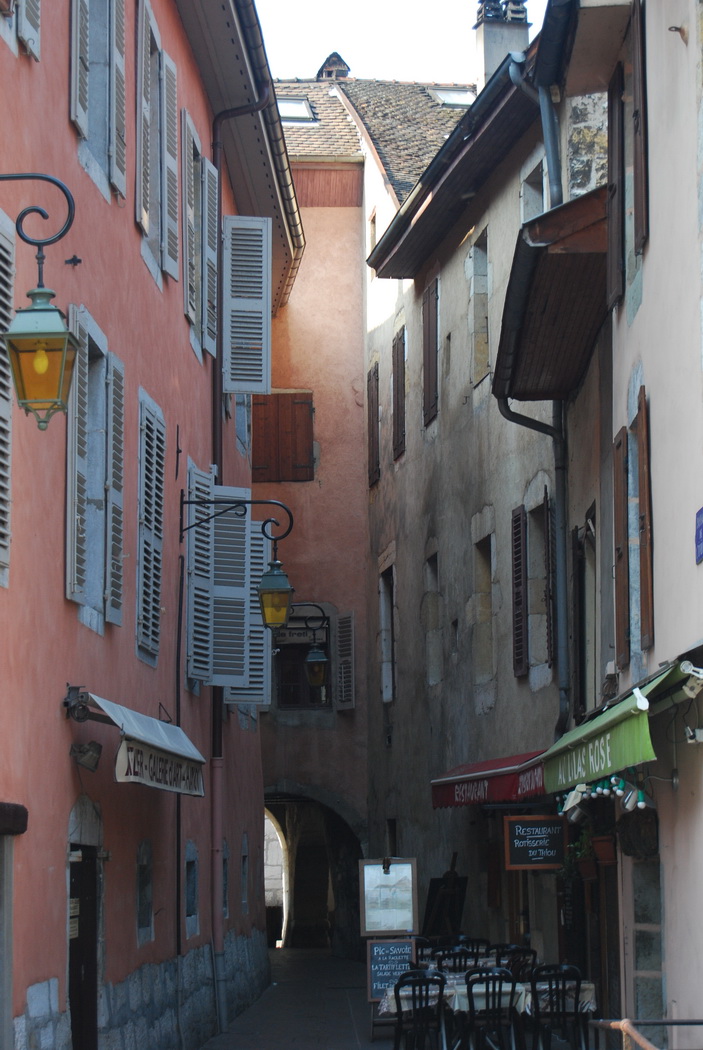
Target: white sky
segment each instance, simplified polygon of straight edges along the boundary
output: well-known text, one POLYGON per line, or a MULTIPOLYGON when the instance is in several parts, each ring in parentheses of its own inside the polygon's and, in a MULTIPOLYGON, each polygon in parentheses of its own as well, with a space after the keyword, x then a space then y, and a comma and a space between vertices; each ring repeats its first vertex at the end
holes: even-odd
MULTIPOLYGON (((403 3, 391 0, 353 0, 348 5, 331 0, 255 0, 272 76, 278 79, 312 79, 329 54, 336 50, 350 67, 350 75, 356 78, 454 83, 465 83, 474 81, 474 27, 478 6, 477 0, 431 0, 431 17, 425 2, 407 0, 403 3)), ((526 0, 529 20, 532 24, 531 37, 541 29, 546 0, 526 0)))

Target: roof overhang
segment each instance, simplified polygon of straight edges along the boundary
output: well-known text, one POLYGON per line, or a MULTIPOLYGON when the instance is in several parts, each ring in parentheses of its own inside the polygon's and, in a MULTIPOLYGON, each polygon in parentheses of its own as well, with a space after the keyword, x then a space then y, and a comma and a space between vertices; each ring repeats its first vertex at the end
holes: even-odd
POLYGON ((606 317, 607 187, 601 187, 549 211, 523 226, 518 237, 506 295, 492 391, 496 397, 532 401, 565 399, 575 391, 585 374, 598 333, 606 317))
POLYGON ((565 91, 568 97, 606 91, 627 30, 632 6, 631 0, 581 0, 577 7, 577 19, 570 59, 566 73, 565 91))
POLYGON ((215 4, 207 0, 175 0, 214 116, 227 110, 255 104, 262 98, 267 98, 261 110, 223 121, 221 135, 222 146, 240 214, 269 217, 273 220, 272 293, 273 313, 287 301, 301 259, 305 241, 281 124, 257 14, 252 0, 223 0, 215 4))
POLYGON ((512 802, 519 804, 525 800, 544 795, 544 784, 542 758, 543 752, 529 752, 508 757, 500 758, 459 766, 432 780, 432 803, 434 808, 455 807, 477 804, 512 802))

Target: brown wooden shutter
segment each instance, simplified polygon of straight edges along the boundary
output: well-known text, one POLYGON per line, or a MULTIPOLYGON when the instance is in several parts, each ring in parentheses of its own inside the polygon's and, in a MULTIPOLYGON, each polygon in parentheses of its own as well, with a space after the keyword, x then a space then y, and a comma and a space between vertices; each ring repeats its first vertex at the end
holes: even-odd
POLYGON ((438 407, 438 278, 423 293, 423 416, 425 426, 437 416, 438 407))
POLYGON ((546 486, 544 490, 543 509, 544 550, 545 560, 545 598, 547 660, 548 666, 552 667, 554 662, 556 618, 554 613, 555 609, 555 566, 556 562, 555 551, 555 542, 556 532, 553 519, 554 515, 546 486))
POLYGON ((313 410, 313 396, 311 392, 285 392, 268 395, 252 395, 252 478, 253 482, 270 481, 308 481, 314 479, 313 410))
POLYGON ((651 506, 651 482, 649 452, 649 433, 647 405, 645 387, 641 386, 638 396, 638 407, 636 424, 637 430, 638 465, 639 514, 640 605, 641 647, 645 651, 654 645, 653 564, 651 506))
POLYGON ((393 383, 393 452, 394 458, 398 458, 405 450, 405 440, 406 436, 405 427, 405 329, 404 327, 394 336, 392 351, 393 383))
POLYGON ((529 668, 528 654, 527 549, 527 516, 524 504, 512 511, 512 528, 511 532, 512 550, 513 626, 513 665, 514 675, 518 677, 526 675, 529 668))
POLYGON ((608 89, 608 182, 607 227, 608 244, 607 257, 607 306, 609 310, 622 297, 624 290, 624 205, 623 98, 624 83, 622 64, 617 64, 608 89))
POLYGON ((252 482, 273 481, 280 481, 280 472, 278 454, 278 420, 277 403, 272 395, 253 395, 252 397, 252 482))
POLYGON ((577 722, 582 719, 586 709, 584 683, 584 619, 583 615, 584 601, 584 553, 578 527, 574 527, 571 534, 572 562, 572 603, 573 659, 572 676, 574 717, 577 722))
POLYGON ((633 91, 633 201, 635 252, 641 253, 648 238, 649 229, 648 220, 648 176, 647 153, 646 64, 644 18, 641 0, 634 0, 632 10, 631 32, 632 38, 633 91))
POLYGON ((379 375, 378 362, 369 371, 367 377, 367 405, 368 445, 368 471, 369 485, 375 484, 380 478, 379 416, 379 375))
POLYGON ((623 427, 617 434, 613 448, 614 528, 615 561, 614 565, 615 581, 615 633, 616 659, 618 667, 622 669, 628 665, 630 660, 629 589, 628 510, 627 452, 627 428, 623 427))

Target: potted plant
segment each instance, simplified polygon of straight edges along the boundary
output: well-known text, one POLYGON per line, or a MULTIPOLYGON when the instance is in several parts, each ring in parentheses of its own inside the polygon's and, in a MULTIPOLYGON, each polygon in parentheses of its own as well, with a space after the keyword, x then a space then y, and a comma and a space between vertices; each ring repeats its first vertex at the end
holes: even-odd
POLYGON ((590 831, 584 829, 581 833, 578 840, 569 847, 573 852, 579 873, 582 879, 586 881, 595 880, 597 877, 597 865, 590 831))
POLYGON ((591 838, 593 852, 598 863, 603 866, 613 865, 616 861, 616 856, 615 841, 613 835, 598 835, 591 838))

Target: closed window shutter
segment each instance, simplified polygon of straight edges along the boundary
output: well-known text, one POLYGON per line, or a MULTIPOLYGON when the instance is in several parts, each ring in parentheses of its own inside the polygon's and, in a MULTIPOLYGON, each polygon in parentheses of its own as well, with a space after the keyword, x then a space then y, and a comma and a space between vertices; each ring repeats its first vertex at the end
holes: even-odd
POLYGON ((272 658, 271 633, 263 624, 258 593, 258 585, 268 565, 270 557, 270 542, 262 535, 260 522, 250 520, 250 576, 249 599, 249 624, 247 640, 247 684, 243 686, 234 686, 225 690, 225 701, 235 703, 250 703, 269 706, 271 702, 271 662, 272 658))
POLYGON ((202 325, 201 343, 204 350, 213 356, 216 356, 217 326, 218 274, 219 237, 220 233, 218 184, 219 180, 217 169, 206 157, 202 157, 202 236, 201 285, 202 307, 201 311, 202 325))
POLYGON ((41 0, 20 0, 17 9, 17 32, 18 38, 24 46, 28 54, 39 61, 41 46, 41 0))
POLYGON ((277 482, 281 480, 279 459, 278 420, 278 401, 276 395, 253 395, 252 400, 252 479, 254 483, 265 481, 277 482))
POLYGON ((641 253, 648 238, 649 229, 648 202, 647 122, 646 83, 646 62, 644 16, 641 0, 634 0, 632 11, 633 115, 633 203, 635 252, 641 253))
POLYGON ((279 417, 279 439, 281 474, 281 480, 300 481, 309 481, 314 479, 313 446, 313 400, 312 393, 304 392, 274 394, 278 403, 279 417))
POLYGON ((160 638, 160 602, 162 574, 165 446, 165 427, 160 412, 142 399, 140 425, 140 457, 138 572, 137 631, 138 646, 145 652, 154 656, 158 654, 160 638))
POLYGON ((106 501, 105 526, 106 530, 105 565, 105 620, 116 625, 122 625, 124 578, 123 560, 124 528, 124 433, 125 389, 124 364, 112 354, 108 358, 106 457, 106 479, 105 483, 106 501))
POLYGON ((394 337, 392 349, 393 384, 393 452, 394 458, 398 458, 405 450, 406 431, 405 422, 405 329, 404 326, 394 337))
MULTIPOLYGON (((213 519, 214 543, 213 633, 213 670, 211 685, 247 687, 247 640, 249 627, 250 547, 250 513, 247 507, 247 513, 241 516, 231 511, 219 515, 213 519)), ((250 490, 220 486, 214 486, 214 498, 228 500, 251 499, 250 490)))
MULTIPOLYGON (((209 505, 198 506, 191 503, 188 507, 188 525, 193 526, 186 534, 187 542, 187 612, 186 673, 189 678, 209 683, 212 677, 213 657, 212 637, 213 633, 214 532, 212 520, 206 520, 212 515, 214 508, 209 505)), ((190 463, 188 474, 188 499, 194 500, 212 501, 213 480, 211 474, 203 472, 190 463)))
POLYGON ((529 671, 528 652, 527 551, 527 517, 525 507, 521 506, 512 511, 512 526, 511 530, 512 548, 513 625, 513 672, 516 677, 525 676, 529 671))
MULTIPOLYGON (((12 382, 9 362, 4 344, 0 348, 0 566, 8 566, 10 553, 11 459, 12 382)), ((13 310, 13 289, 14 255, 12 242, 0 236, 0 326, 5 332, 11 321, 13 310)))
POLYGON ((150 10, 145 0, 141 0, 139 11, 138 30, 138 39, 137 114, 136 172, 135 193, 135 219, 145 235, 149 233, 150 187, 151 97, 151 75, 150 70, 151 48, 151 33, 150 10))
POLYGON ((654 641, 653 564, 651 498, 651 477, 650 470, 648 413, 645 387, 639 389, 636 426, 637 432, 638 463, 639 521, 640 604, 641 649, 646 650, 652 648, 654 641))
POLYGON ((71 58, 70 81, 70 117, 83 138, 87 138, 88 133, 89 77, 89 7, 88 0, 74 0, 71 6, 71 58))
POLYGON ((380 477, 379 415, 379 370, 377 362, 367 374, 367 406, 368 446, 368 475, 369 485, 376 483, 380 477))
POLYGON ((124 198, 126 194, 126 177, 127 169, 126 146, 126 83, 125 60, 125 0, 112 0, 110 11, 110 44, 111 48, 110 79, 109 173, 111 182, 115 190, 124 198))
POLYGON ((193 325, 197 320, 197 301, 198 291, 196 251, 196 197, 195 174, 195 152, 200 153, 200 144, 190 116, 184 108, 182 112, 182 160, 183 214, 184 312, 193 325))
POLYGON ((572 570, 572 626, 574 642, 572 648, 573 709, 576 721, 580 721, 586 711, 586 702, 584 684, 584 618, 583 613, 585 597, 584 590, 584 551, 578 527, 574 527, 571 534, 572 570))
POLYGON ((627 428, 623 427, 616 436, 613 448, 614 525, 615 625, 616 663, 621 670, 630 663, 629 589, 628 506, 627 451, 627 428))
POLYGON ((545 595, 547 658, 548 666, 553 666, 554 661, 556 622, 555 612, 556 598, 555 563, 556 565, 555 546, 556 530, 554 520, 554 513, 546 486, 545 485, 543 504, 543 519, 545 570, 545 595))
POLYGON ((425 425, 429 424, 437 415, 438 409, 438 307, 439 293, 438 288, 439 282, 437 278, 425 291, 423 297, 423 417, 425 425))
POLYGON ((271 349, 271 220, 267 218, 240 216, 224 216, 224 300, 223 305, 224 341, 223 387, 225 393, 270 393, 271 349))
POLYGON ((175 62, 163 51, 160 57, 162 70, 161 115, 160 121, 162 169, 161 199, 162 260, 161 265, 165 273, 177 280, 179 276, 179 241, 178 218, 179 213, 178 142, 177 73, 175 62))
POLYGON ((88 446, 88 332, 78 308, 71 303, 68 318, 70 331, 76 336, 79 345, 74 366, 74 373, 70 394, 67 427, 67 483, 66 506, 66 598, 83 605, 86 600, 87 564, 87 530, 88 446))
POLYGON ((608 309, 612 308, 622 297, 624 289, 624 146, 623 123, 623 97, 624 85, 622 64, 617 64, 608 89, 608 182, 607 227, 608 246, 606 263, 607 299, 608 309))
POLYGON ((336 709, 352 709, 355 705, 354 645, 354 623, 353 612, 337 618, 337 680, 334 698, 334 705, 336 709))

